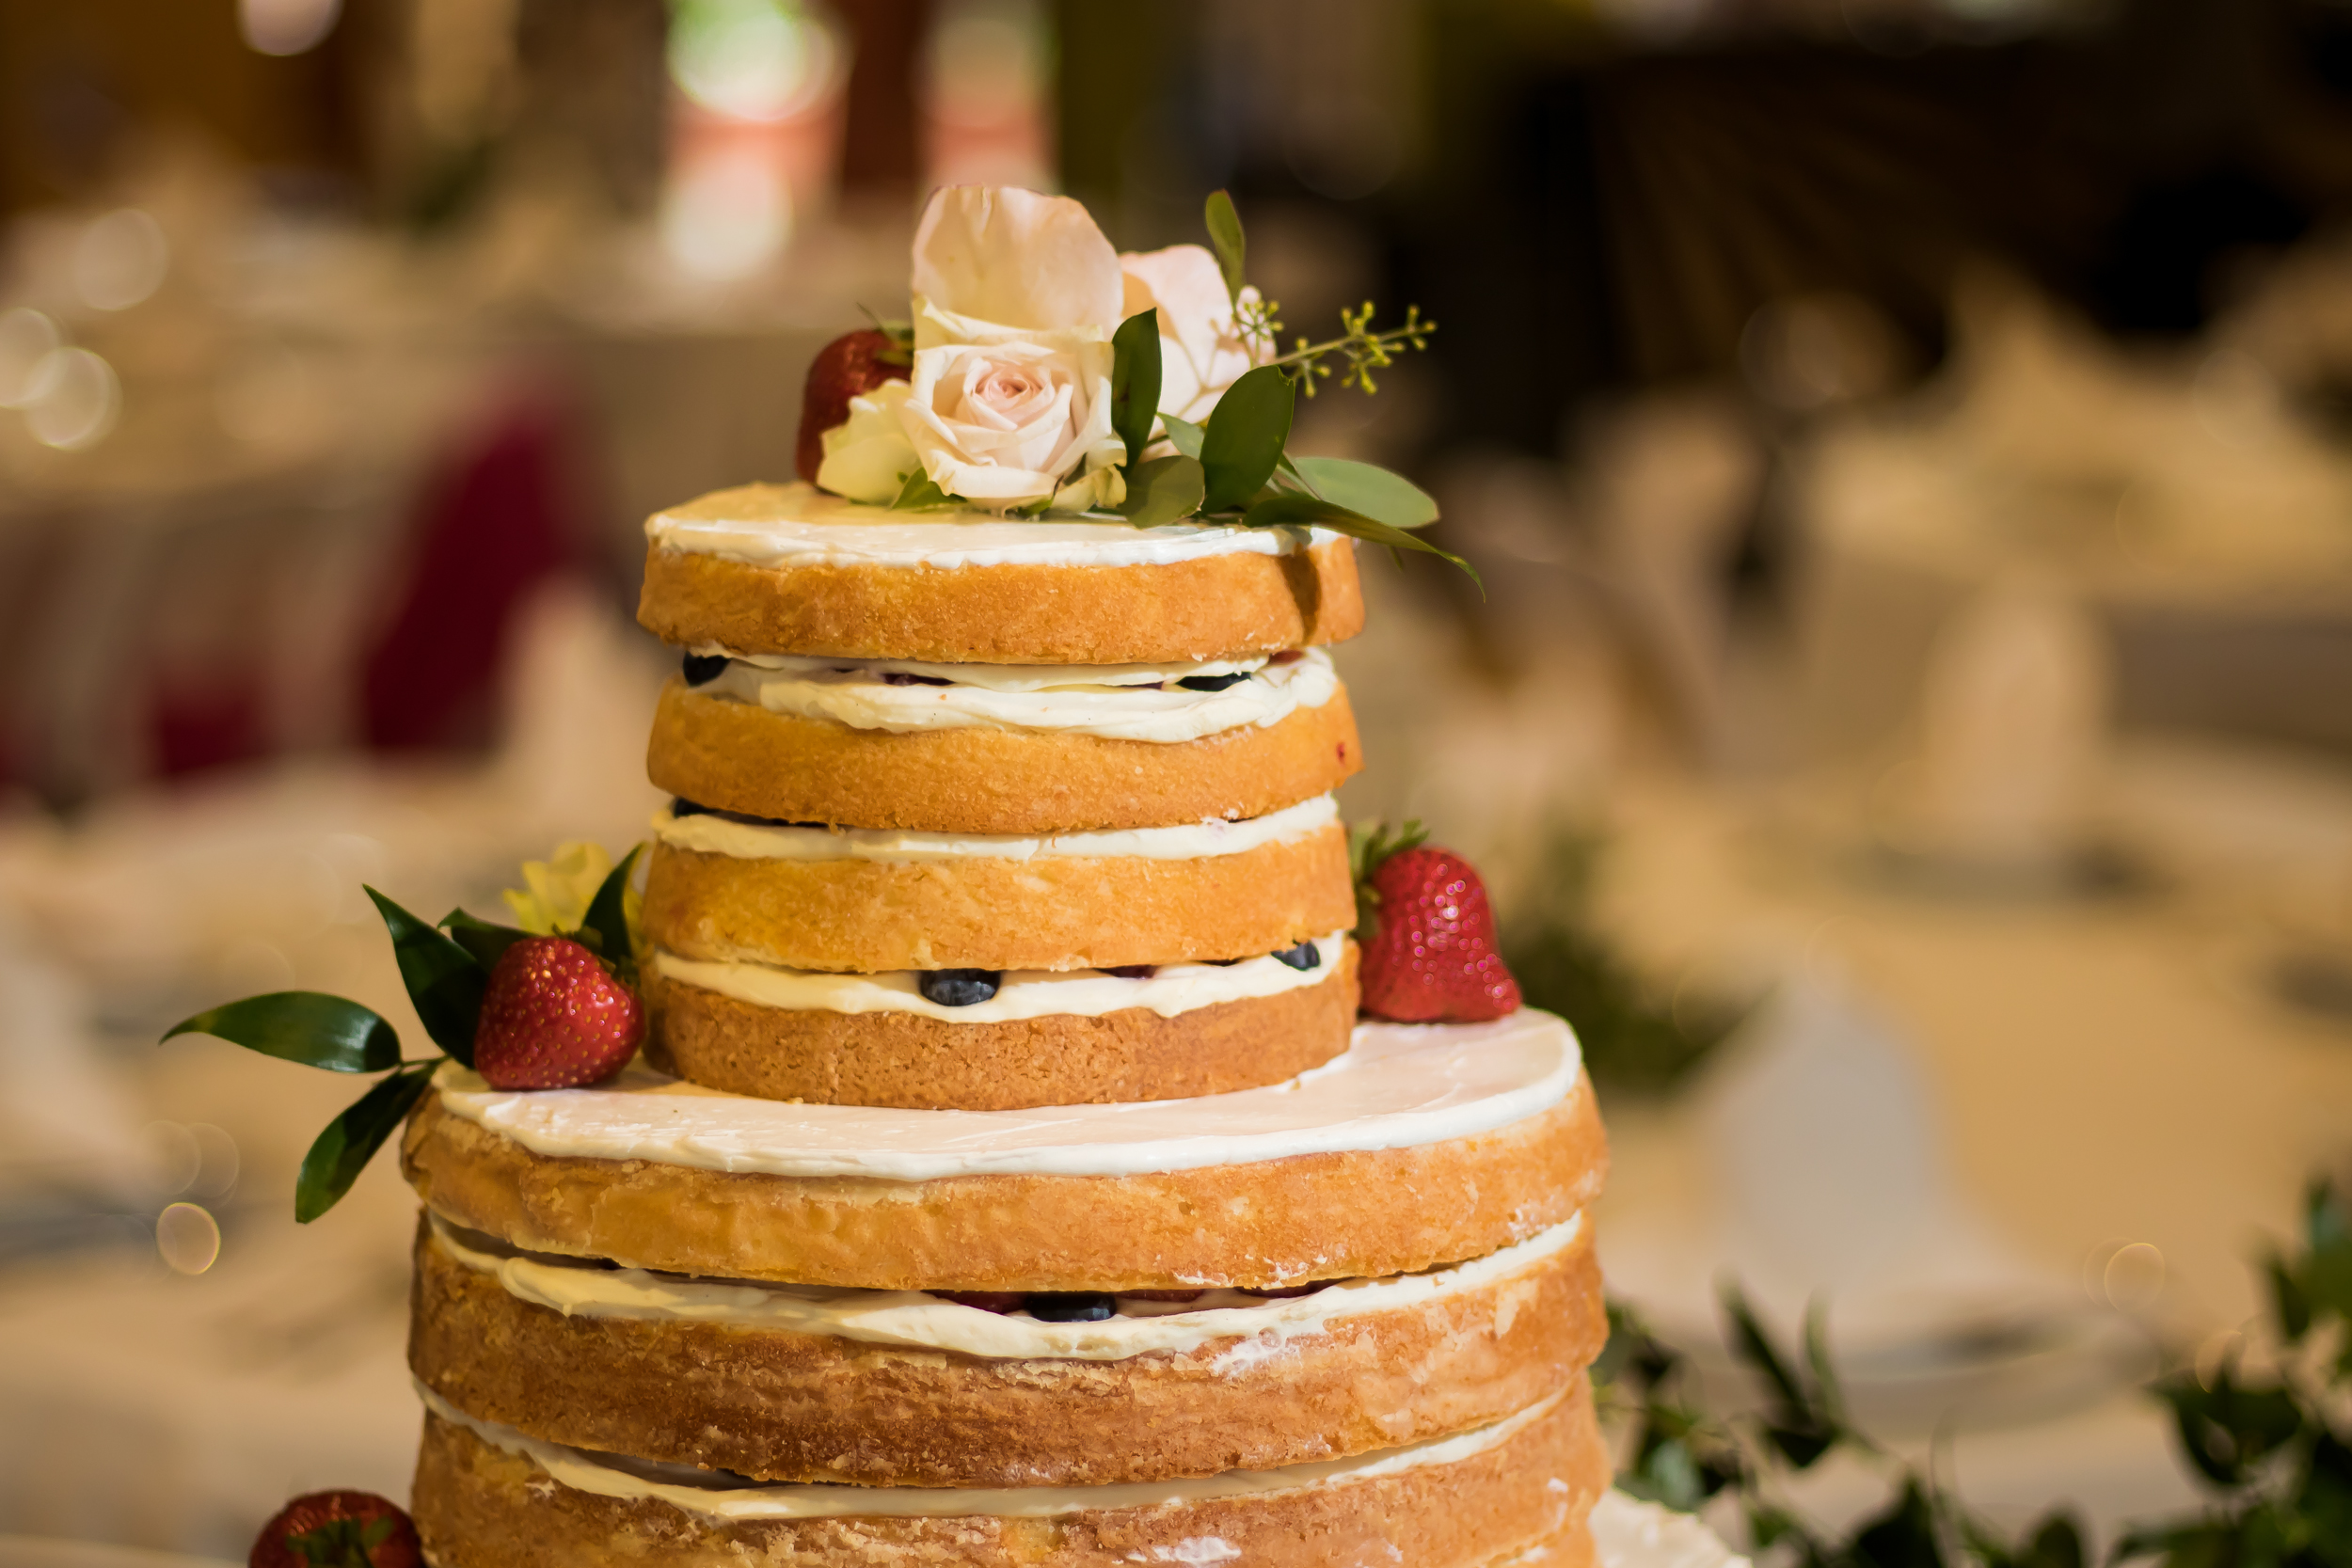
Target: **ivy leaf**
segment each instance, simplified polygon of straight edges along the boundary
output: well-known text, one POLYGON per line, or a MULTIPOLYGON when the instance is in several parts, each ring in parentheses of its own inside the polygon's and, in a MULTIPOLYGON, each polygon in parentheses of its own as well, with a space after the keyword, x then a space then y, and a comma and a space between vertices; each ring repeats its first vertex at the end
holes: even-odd
POLYGON ((1835 1447, 1841 1435, 1826 1413, 1817 1407, 1781 1354, 1774 1349, 1740 1289, 1728 1284, 1722 1292, 1722 1306, 1734 1329, 1734 1353, 1765 1379, 1772 1392, 1772 1411, 1766 1435, 1788 1462, 1799 1470, 1808 1467, 1835 1447))
POLYGON ((1139 528, 1157 526, 1193 515, 1200 510, 1205 490, 1202 466, 1193 457, 1176 454, 1148 461, 1127 473, 1128 495, 1121 510, 1128 522, 1139 528))
POLYGON ((473 1037, 488 973, 471 953, 438 929, 423 922, 371 886, 366 888, 392 937, 396 959, 405 986, 431 1039, 462 1064, 471 1067, 473 1037))
POLYGON ((643 844, 632 847, 602 881, 588 906, 580 936, 594 935, 599 952, 624 984, 633 988, 637 983, 635 957, 625 909, 628 879, 643 847, 643 844))
POLYGON ((311 991, 283 991, 255 996, 218 1006, 181 1022, 166 1031, 159 1041, 192 1033, 214 1036, 267 1055, 327 1070, 351 1073, 378 1072, 399 1064, 401 1049, 395 1029, 377 1013, 347 999, 311 991))
POLYGON ((2270 1291, 2273 1318, 2282 1340, 2290 1344, 2299 1341, 2311 1327, 2313 1314, 2309 1295, 2285 1259, 2274 1250, 2265 1260, 2265 1270, 2270 1291))
POLYGON ((2352 1323, 2352 1217, 2339 1195, 2325 1182, 2313 1182, 2307 1195, 2307 1221, 2308 1258, 2299 1273, 2299 1281, 2314 1315, 2330 1311, 2352 1323))
POLYGON ((486 971, 494 968, 509 945, 532 934, 519 928, 484 921, 460 909, 453 909, 438 922, 439 926, 486 971))
POLYGON ((1144 451, 1150 442, 1162 384, 1160 338, 1155 308, 1125 319, 1113 335, 1114 358, 1111 384, 1111 424, 1126 445, 1126 467, 1131 473, 1142 465, 1144 451))
POLYGON ((1618 1485, 1632 1495, 1653 1500, 1677 1512, 1693 1513, 1706 1500, 1697 1466, 1686 1445, 1678 1439, 1661 1442, 1645 1454, 1633 1474, 1620 1479, 1618 1485))
POLYGON ((1207 422, 1200 454, 1207 483, 1203 510, 1216 512, 1242 508, 1265 486, 1280 458, 1291 429, 1295 391, 1281 369, 1263 365, 1243 374, 1222 393, 1207 422))
POLYGON ((1161 420, 1168 437, 1181 454, 1197 460, 1200 458, 1206 434, 1202 426, 1171 415, 1162 414, 1161 420))
POLYGON ((2045 1516, 2025 1544, 2011 1558, 2016 1568, 2085 1568, 2086 1551, 2079 1525, 2068 1511, 2058 1510, 2045 1516))
POLYGON ((1365 541, 1438 556, 1469 575, 1484 594, 1482 578, 1469 562, 1407 531, 1311 496, 1295 493, 1280 493, 1252 504, 1242 520, 1249 527, 1285 526, 1320 527, 1365 541))
POLYGON ((952 506, 954 502, 929 476, 926 471, 918 467, 906 476, 899 493, 889 504, 891 510, 935 510, 952 506))
POLYGON ((327 1212, 346 1194, 366 1164, 428 1087, 436 1063, 421 1063, 389 1075, 327 1125, 308 1151, 301 1165, 295 1193, 295 1216, 305 1225, 327 1212))
POLYGON ((2181 1445, 2193 1464, 2216 1485, 2227 1488, 2243 1484, 2249 1470, 2266 1455, 2296 1438, 2303 1430, 2304 1416, 2293 1397, 2281 1387, 2242 1386, 2236 1379, 2234 1363, 2224 1360, 2209 1389, 2188 1372, 2176 1373, 2156 1383, 2153 1391, 2172 1408, 2181 1445))
POLYGON ((1416 529, 1436 521, 1439 511, 1434 499, 1410 482, 1388 470, 1370 464, 1327 457, 1305 456, 1286 460, 1286 466, 1314 496, 1399 530, 1416 529))
POLYGON ((1946 1568, 1947 1562, 1932 1507, 1916 1476, 1907 1476, 1901 1495, 1885 1510, 1869 1521, 1855 1536, 1852 1544, 1852 1559, 1866 1568, 1946 1568))
POLYGON ((1207 198, 1204 214, 1206 228, 1232 304, 1238 306, 1246 277, 1246 236, 1235 207, 1228 192, 1219 188, 1207 198))

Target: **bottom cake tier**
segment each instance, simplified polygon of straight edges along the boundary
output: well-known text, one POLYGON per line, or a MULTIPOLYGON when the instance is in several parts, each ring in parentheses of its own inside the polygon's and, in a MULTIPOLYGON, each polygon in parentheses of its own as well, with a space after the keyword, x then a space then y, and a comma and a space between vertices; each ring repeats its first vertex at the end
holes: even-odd
POLYGON ((1413 1568, 1582 1568, 1594 1560, 1586 1520, 1611 1476, 1587 1383, 1581 1377, 1565 1393, 1486 1426, 1440 1439, 1337 1461, 1173 1481, 1063 1488, 967 1489, 758 1483, 728 1475, 548 1444, 465 1415, 431 1393, 412 1505, 424 1550, 437 1568, 582 1568, 609 1562, 665 1568, 1120 1568, 1138 1563, 1298 1568, 1407 1563, 1413 1568))

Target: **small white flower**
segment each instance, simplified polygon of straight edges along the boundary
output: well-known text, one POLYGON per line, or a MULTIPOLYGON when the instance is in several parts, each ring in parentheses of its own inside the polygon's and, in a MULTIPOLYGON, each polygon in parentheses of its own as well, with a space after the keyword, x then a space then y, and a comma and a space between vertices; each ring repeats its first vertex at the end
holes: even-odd
POLYGON ((908 381, 894 379, 849 401, 847 421, 822 434, 824 457, 815 482, 822 488, 855 501, 886 505, 899 494, 906 477, 921 466, 898 413, 911 392, 908 381))

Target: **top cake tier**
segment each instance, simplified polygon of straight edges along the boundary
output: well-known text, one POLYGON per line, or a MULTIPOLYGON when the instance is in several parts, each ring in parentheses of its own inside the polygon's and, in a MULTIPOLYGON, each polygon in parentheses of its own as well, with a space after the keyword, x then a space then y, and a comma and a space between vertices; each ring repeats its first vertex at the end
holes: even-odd
POLYGON ((1361 630, 1364 611, 1350 540, 1319 529, 1232 527, 1193 522, 1140 529, 1121 522, 1001 517, 979 512, 914 514, 848 501, 803 483, 748 485, 714 493, 652 516, 639 622, 666 641, 697 651, 998 664, 1114 664, 1215 661, 1343 641, 1361 630))

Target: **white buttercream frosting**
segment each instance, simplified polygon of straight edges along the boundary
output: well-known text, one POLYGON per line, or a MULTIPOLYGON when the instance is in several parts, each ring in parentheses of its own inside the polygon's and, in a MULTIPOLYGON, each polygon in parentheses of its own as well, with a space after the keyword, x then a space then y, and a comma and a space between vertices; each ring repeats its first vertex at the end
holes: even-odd
POLYGON ((559 1484, 591 1495, 630 1500, 658 1500, 688 1513, 723 1523, 862 1516, 921 1517, 1054 1517, 1087 1512, 1184 1504, 1373 1480, 1431 1465, 1460 1463, 1504 1443, 1552 1411, 1560 1394, 1497 1422, 1458 1434, 1348 1458, 1259 1471, 1231 1471, 1211 1477, 1085 1486, 984 1489, 762 1482, 684 1465, 603 1455, 534 1439, 512 1428, 469 1417, 419 1382, 416 1389, 429 1410, 445 1421, 466 1428, 493 1448, 531 1460, 559 1484))
MULTIPOLYGON (((1470 1262, 1420 1274, 1334 1282, 1302 1295, 1265 1297, 1231 1290, 1210 1291, 1189 1304, 1121 1298, 1118 1316, 1091 1323, 1048 1323, 1021 1312, 998 1313, 926 1293, 711 1280, 545 1257, 483 1251, 436 1218, 435 1243, 460 1265, 495 1277, 509 1296, 564 1315, 654 1322, 715 1323, 750 1330, 780 1331, 947 1352, 993 1359, 1118 1361, 1155 1353, 1185 1354, 1214 1342, 1230 1342, 1216 1366, 1251 1364, 1274 1355, 1294 1339, 1322 1335, 1339 1321, 1439 1302, 1526 1273, 1572 1244, 1583 1227, 1581 1215, 1528 1240, 1470 1262)), ((1520 1310, 1526 1301, 1506 1291, 1497 1314, 1520 1310)))
POLYGON ((720 674, 693 689, 702 695, 755 705, 773 713, 838 722, 855 729, 900 733, 967 727, 1041 731, 1159 743, 1180 743, 1240 728, 1273 726, 1300 707, 1320 708, 1340 689, 1328 655, 1311 648, 1295 658, 1266 663, 1237 683, 1216 691, 1188 689, 1172 683, 1196 673, 1230 673, 1232 665, 1136 667, 1136 684, 1119 684, 1104 667, 929 666, 961 673, 946 685, 893 684, 885 676, 918 673, 888 663, 780 656, 731 660, 720 674))
POLYGON ((655 969, 665 978, 690 984, 751 1005, 794 1011, 820 1010, 839 1013, 906 1012, 950 1022, 979 1024, 1057 1016, 1096 1017, 1136 1008, 1166 1018, 1224 1003, 1263 998, 1326 982, 1338 974, 1346 933, 1343 929, 1314 941, 1319 961, 1312 969, 1297 970, 1266 954, 1228 965, 1192 962, 1158 966, 1149 976, 1123 976, 1095 969, 1004 971, 993 997, 961 1007, 939 1005, 920 993, 916 970, 846 974, 744 961, 694 959, 661 949, 654 957, 655 969))
POLYGON ((1451 1026, 1359 1022, 1348 1053, 1281 1085, 1188 1100, 993 1111, 920 1110, 788 1102, 729 1094, 659 1074, 638 1063, 598 1087, 533 1091, 500 1091, 453 1060, 435 1076, 444 1109, 543 1156, 648 1161, 708 1170, 810 1178, 858 1177, 908 1182, 989 1173, 1120 1176, 1268 1161, 1304 1154, 1417 1147, 1483 1132, 1544 1112, 1576 1092, 1581 1056, 1567 1024, 1552 1015, 1525 1008, 1494 1022, 1451 1026))
POLYGON ((1174 524, 1142 530, 1113 520, 1002 518, 983 512, 914 514, 847 501, 803 483, 747 485, 713 493, 653 515, 644 526, 649 542, 658 546, 770 567, 824 564, 914 568, 949 568, 1008 564, 1105 567, 1174 563, 1225 554, 1285 555, 1339 536, 1323 531, 1174 524))
POLYGON ((654 817, 653 828, 659 841, 675 848, 738 858, 814 862, 850 860, 899 863, 988 858, 1013 860, 1131 858, 1180 861, 1234 855, 1318 832, 1340 820, 1336 800, 1325 795, 1259 816, 1237 821, 1215 819, 1167 827, 1073 832, 1050 836, 973 834, 792 826, 707 811, 677 817, 666 807, 654 817))

